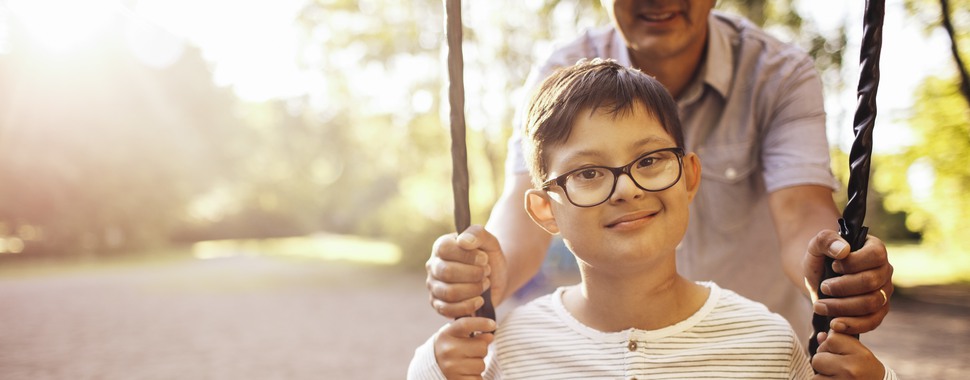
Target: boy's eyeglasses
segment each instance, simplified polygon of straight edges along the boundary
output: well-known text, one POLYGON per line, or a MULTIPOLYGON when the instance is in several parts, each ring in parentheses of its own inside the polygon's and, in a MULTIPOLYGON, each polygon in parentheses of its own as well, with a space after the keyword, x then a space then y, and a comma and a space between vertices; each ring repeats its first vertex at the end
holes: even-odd
POLYGON ((652 151, 642 155, 629 164, 619 167, 591 166, 573 170, 543 183, 540 189, 547 190, 554 185, 558 185, 572 204, 579 207, 593 207, 607 201, 614 193, 619 176, 623 174, 629 175, 636 186, 645 191, 656 192, 669 188, 679 181, 682 173, 684 151, 680 148, 673 147, 652 151))

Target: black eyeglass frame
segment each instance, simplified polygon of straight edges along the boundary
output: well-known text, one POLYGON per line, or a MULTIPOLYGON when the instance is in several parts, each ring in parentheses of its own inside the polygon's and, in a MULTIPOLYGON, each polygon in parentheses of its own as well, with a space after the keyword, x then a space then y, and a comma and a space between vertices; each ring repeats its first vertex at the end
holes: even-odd
POLYGON ((631 162, 625 165, 618 167, 594 166, 590 166, 578 168, 565 173, 555 178, 548 180, 541 184, 541 189, 547 192, 553 184, 561 188, 568 201, 575 206, 586 208, 598 206, 610 199, 615 192, 617 183, 621 175, 625 174, 629 176, 634 184, 640 189, 650 192, 657 192, 665 190, 673 186, 680 181, 683 174, 683 158, 685 154, 684 149, 677 147, 671 147, 650 151, 639 156, 631 162), (614 180, 609 194, 600 202, 590 205, 579 205, 572 200, 565 185, 566 179, 571 175, 578 172, 597 168, 609 170, 613 175, 614 180), (631 172, 631 168, 643 158, 656 153, 666 151, 674 153, 678 161, 678 175, 670 184, 662 188, 656 189, 649 189, 642 186, 635 179, 631 172))

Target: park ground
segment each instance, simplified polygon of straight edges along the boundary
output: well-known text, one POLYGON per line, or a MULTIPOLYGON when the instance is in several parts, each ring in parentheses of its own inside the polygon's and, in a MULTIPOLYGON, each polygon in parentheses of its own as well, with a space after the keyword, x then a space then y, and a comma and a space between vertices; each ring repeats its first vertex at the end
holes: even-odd
MULTIPOLYGON (((0 269, 0 380, 90 379, 401 379, 414 349, 447 320, 434 314, 428 304, 422 273, 386 266, 256 255, 241 255, 208 259, 184 258, 157 260, 150 263, 125 263, 77 265, 65 268, 19 264, 0 269)), ((899 288, 892 300, 892 311, 878 330, 861 338, 904 379, 966 379, 970 370, 970 285, 947 285, 899 288)))

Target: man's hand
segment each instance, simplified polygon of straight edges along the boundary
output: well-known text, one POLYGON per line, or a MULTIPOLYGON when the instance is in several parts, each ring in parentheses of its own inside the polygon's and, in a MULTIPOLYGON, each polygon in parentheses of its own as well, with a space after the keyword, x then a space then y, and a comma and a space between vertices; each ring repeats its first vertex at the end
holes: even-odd
POLYGON ((869 379, 882 380, 885 375, 885 366, 858 340, 851 336, 832 332, 820 332, 818 338, 820 345, 816 354, 812 359, 811 365, 819 373, 814 378, 835 379, 847 379, 862 380, 869 379))
POLYGON ((806 285, 812 297, 814 313, 834 317, 830 327, 833 331, 844 334, 859 334, 874 330, 882 321, 889 310, 889 300, 895 289, 891 281, 893 269, 888 261, 886 248, 882 241, 873 236, 868 236, 863 247, 857 251, 849 252, 849 246, 835 231, 822 230, 810 242, 803 263, 803 268, 806 285), (819 299, 816 290, 824 272, 824 260, 826 256, 834 258, 833 271, 843 275, 823 282, 821 288, 822 293, 836 298, 819 299))
POLYGON ((426 284, 430 294, 431 305, 441 315, 451 318, 470 316, 485 303, 481 295, 487 289, 491 289, 492 303, 497 306, 504 297, 507 281, 506 261, 496 238, 479 225, 472 225, 459 235, 451 234, 440 237, 434 244, 431 256, 426 263, 427 278, 426 284))
POLYGON ((493 332, 496 327, 495 322, 487 318, 471 317, 457 319, 443 327, 435 337, 434 348, 435 358, 439 367, 447 379, 482 379, 482 374, 486 368, 484 359, 487 353, 488 346, 494 338, 493 332))

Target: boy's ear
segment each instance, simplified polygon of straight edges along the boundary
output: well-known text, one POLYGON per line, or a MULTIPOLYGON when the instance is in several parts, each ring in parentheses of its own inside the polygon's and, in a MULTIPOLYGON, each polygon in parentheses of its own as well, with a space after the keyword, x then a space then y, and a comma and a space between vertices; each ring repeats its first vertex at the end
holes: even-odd
POLYGON ((684 173, 687 186, 689 200, 692 201, 699 189, 701 176, 701 164, 698 156, 694 153, 688 153, 684 158, 684 173))
POLYGON ((554 235, 558 233, 559 231, 552 209, 551 202, 548 195, 545 191, 534 189, 528 189, 525 195, 525 206, 528 214, 535 223, 547 232, 554 235))

